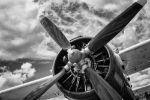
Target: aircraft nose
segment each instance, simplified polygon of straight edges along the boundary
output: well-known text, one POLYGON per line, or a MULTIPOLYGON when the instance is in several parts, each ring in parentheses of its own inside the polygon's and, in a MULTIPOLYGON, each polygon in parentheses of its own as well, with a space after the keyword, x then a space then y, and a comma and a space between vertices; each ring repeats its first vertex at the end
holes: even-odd
POLYGON ((76 63, 80 62, 82 58, 82 54, 79 50, 75 49, 74 49, 69 52, 68 53, 68 58, 71 63, 76 63))

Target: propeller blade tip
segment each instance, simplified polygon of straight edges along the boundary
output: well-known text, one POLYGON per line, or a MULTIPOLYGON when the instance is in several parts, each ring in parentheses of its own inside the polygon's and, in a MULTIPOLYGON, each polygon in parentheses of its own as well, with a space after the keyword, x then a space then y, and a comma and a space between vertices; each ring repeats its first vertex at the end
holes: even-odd
POLYGON ((136 2, 141 5, 144 6, 147 2, 147 0, 137 0, 136 2))
POLYGON ((44 19, 45 18, 46 18, 44 15, 40 15, 39 19, 40 21, 44 19))

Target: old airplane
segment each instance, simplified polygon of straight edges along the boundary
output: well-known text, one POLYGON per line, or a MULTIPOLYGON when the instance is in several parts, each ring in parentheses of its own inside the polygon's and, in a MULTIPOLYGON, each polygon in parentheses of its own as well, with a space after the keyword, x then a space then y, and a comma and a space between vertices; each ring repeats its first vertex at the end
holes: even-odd
MULTIPOLYGON (((147 40, 121 51, 118 53, 114 52, 107 43, 115 37, 134 17, 142 8, 146 4, 147 0, 138 0, 112 21, 102 30, 93 38, 87 37, 79 37, 74 39, 69 42, 60 30, 45 16, 41 16, 40 21, 44 28, 62 49, 59 53, 55 60, 53 67, 53 72, 54 76, 48 76, 44 78, 33 81, 17 86, 7 89, 0 91, 0 100, 35 100, 39 99, 43 100, 60 96, 64 94, 64 97, 70 100, 135 100, 140 98, 134 92, 138 93, 142 89, 132 90, 131 86, 128 81, 129 81, 126 76, 149 67, 150 61, 149 63, 150 58, 148 54, 150 53, 150 40, 147 40)), ((147 93, 144 94, 148 97, 147 93)), ((147 88, 146 86, 142 88, 147 88)))

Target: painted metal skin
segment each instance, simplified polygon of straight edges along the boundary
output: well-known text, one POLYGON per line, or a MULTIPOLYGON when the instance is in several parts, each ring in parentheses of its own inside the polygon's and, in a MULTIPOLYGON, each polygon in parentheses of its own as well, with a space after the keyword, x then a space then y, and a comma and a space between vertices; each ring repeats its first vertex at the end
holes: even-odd
MULTIPOLYGON (((46 17, 42 16, 41 19, 41 23, 47 31, 62 49, 67 49, 69 61, 67 61, 66 64, 64 59, 64 66, 62 62, 58 64, 62 64, 63 66, 55 66, 59 72, 56 72, 57 76, 56 74, 52 79, 48 81, 48 84, 42 85, 41 85, 34 90, 26 96, 23 100, 35 100, 39 98, 44 93, 57 81, 60 83, 66 82, 70 76, 64 82, 63 77, 70 71, 72 72, 75 77, 71 82, 72 83, 70 88, 69 89, 70 93, 66 93, 62 90, 64 85, 60 84, 60 89, 66 96, 67 97, 74 99, 81 99, 85 100, 85 97, 87 100, 87 96, 89 96, 92 90, 93 90, 94 95, 89 98, 88 99, 91 100, 91 98, 99 100, 99 99, 104 100, 121 100, 122 98, 125 100, 134 100, 134 96, 133 93, 129 87, 129 85, 126 80, 121 70, 122 64, 120 57, 111 50, 107 44, 107 43, 119 33, 132 19, 139 11, 145 4, 148 1, 144 0, 138 0, 126 10, 116 18, 94 37, 87 45, 83 50, 78 50, 76 49, 72 50, 70 43, 57 27, 50 21, 46 17), (106 70, 98 69, 98 62, 102 62, 101 61, 96 59, 97 58, 93 58, 93 54, 97 52, 96 56, 99 55, 99 48, 101 52, 105 51, 105 53, 101 57, 109 57, 107 63, 108 61, 107 66, 101 66, 100 64, 101 69, 107 67, 106 70), (92 89, 84 88, 80 87, 78 76, 80 79, 84 73, 86 78, 87 76, 88 77, 90 82, 87 84, 93 84, 89 87, 92 89), (82 96, 81 98, 77 98, 78 94, 82 93, 83 91, 83 94, 88 93, 86 97, 82 96), (76 93, 77 91, 75 98, 74 95, 70 96, 69 95, 71 94, 74 89, 76 93), (77 88, 72 88, 76 79, 77 75, 77 80, 76 84, 77 88), (101 74, 105 72, 105 75, 101 74), (96 98, 92 97, 95 95, 96 98), (62 71, 58 70, 59 69, 63 70, 62 71), (96 61, 96 66, 95 64, 96 61), (93 65, 94 67, 91 66, 93 65)), ((88 79, 84 78, 83 80, 87 80, 88 79)), ((108 59, 106 58, 103 60, 108 59)), ((82 82, 85 84, 87 83, 82 82)), ((62 61, 62 59, 59 60, 62 61)), ((67 89, 67 87, 64 88, 67 89)), ((56 60, 57 61, 60 59, 56 60)))
MULTIPOLYGON (((26 95, 38 86, 42 84, 42 83, 47 81, 48 80, 52 79, 53 76, 49 76, 39 79, 26 83, 16 86, 0 91, 0 100, 22 100, 25 96, 26 95)), ((54 85, 50 88, 52 89, 50 89, 45 93, 44 94, 42 97, 40 97, 41 100, 45 100, 50 98, 54 98, 62 95, 62 94, 59 89, 58 89, 56 85, 54 85)))
MULTIPOLYGON (((66 61, 65 63, 61 65, 60 64, 58 69, 64 70, 63 72, 59 70, 60 71, 54 77, 48 84, 44 86, 42 85, 38 87, 26 96, 23 100, 34 100, 39 98, 43 93, 47 91, 47 88, 49 88, 56 83, 57 79, 59 81, 64 79, 63 77, 67 74, 72 74, 64 81, 62 81, 62 85, 63 84, 70 79, 70 77, 74 76, 74 77, 70 85, 69 91, 71 91, 74 84, 76 81, 76 88, 73 88, 75 92, 81 92, 84 90, 80 89, 80 85, 79 81, 83 80, 84 82, 82 83, 86 84, 86 80, 88 80, 89 79, 91 83, 91 87, 93 87, 98 97, 103 100, 119 100, 123 98, 126 99, 123 95, 119 95, 117 91, 111 87, 114 87, 110 85, 113 85, 106 82, 109 78, 106 80, 104 80, 102 75, 97 74, 105 72, 104 68, 103 71, 94 69, 100 73, 96 73, 93 68, 92 70, 91 64, 92 62, 95 64, 92 60, 92 55, 98 51, 100 49, 105 48, 105 45, 119 33, 134 17, 142 8, 145 4, 146 4, 147 0, 138 0, 138 1, 134 3, 127 9, 112 21, 103 29, 92 39, 88 43, 85 48, 80 47, 82 48, 75 49, 77 48, 72 48, 68 40, 67 39, 59 29, 45 16, 41 16, 41 17, 40 21, 44 28, 62 49, 68 51, 65 53, 67 53, 65 57, 66 61), (88 79, 87 79, 83 77, 88 77, 88 79), (93 79, 94 77, 95 75, 95 79, 93 79), (63 74, 59 74, 59 73, 61 73, 63 74), (85 75, 82 74, 86 73, 85 74, 85 75)), ((118 79, 124 75, 117 74, 114 75, 118 79)), ((113 63, 110 58, 109 57, 110 63, 113 63)), ((99 65, 93 65, 97 67, 95 68, 99 67, 98 66, 99 65)), ((108 71, 110 69, 106 69, 108 73, 108 71)), ((122 85, 121 79, 120 81, 121 85, 122 85)), ((83 89, 86 91, 87 89, 88 88, 83 89)), ((63 59, 59 59, 60 61, 63 59)), ((112 67, 113 65, 109 66, 112 67)), ((96 61, 96 59, 93 60, 96 61)), ((61 64, 62 63, 58 62, 59 63, 61 64)), ((95 63, 98 64, 97 62, 95 63)), ((68 88, 67 86, 66 89, 68 88)), ((122 89, 125 90, 127 89, 122 89)))
POLYGON ((149 51, 150 45, 150 39, 149 39, 147 40, 146 40, 142 42, 132 46, 123 50, 119 52, 119 54, 124 64, 125 68, 125 72, 128 76, 129 75, 142 70, 147 68, 150 67, 150 49, 149 51), (137 59, 134 58, 139 58, 137 59))
MULTIPOLYGON (((53 78, 51 77, 53 76, 47 76, 49 77, 42 78, 37 80, 22 84, 22 85, 17 86, 4 90, 0 91, 0 100, 22 100, 22 98, 30 92, 36 87, 49 79, 53 78)), ((150 46, 149 48, 150 43, 150 39, 145 41, 144 41, 140 43, 130 47, 122 51, 120 51, 119 56, 121 53, 124 57, 121 56, 121 61, 119 61, 120 57, 119 58, 117 53, 117 55, 115 54, 117 58, 120 63, 117 63, 122 65, 121 62, 125 60, 122 59, 127 59, 126 61, 130 63, 131 63, 136 66, 136 62, 135 64, 131 61, 133 60, 127 60, 131 57, 135 60, 135 58, 133 58, 134 56, 129 56, 129 54, 126 52, 130 52, 130 55, 133 53, 134 55, 136 50, 137 51, 142 50, 144 51, 141 53, 139 53, 135 54, 141 56, 138 58, 140 59, 136 59, 136 60, 141 61, 142 61, 143 65, 145 63, 145 59, 144 61, 143 58, 145 55, 150 56, 146 54, 149 54, 150 52, 150 46), (146 53, 145 51, 146 48, 146 53), (127 55, 128 56, 126 56, 124 55, 127 55)), ((41 97, 40 98, 41 100, 45 100, 46 99, 58 97, 62 95, 63 95, 57 87, 55 84, 54 86, 50 88, 52 89, 50 89, 41 97)), ((137 96, 141 95, 142 97, 140 98, 143 98, 143 96, 145 92, 145 91, 149 91, 150 90, 150 86, 147 86, 143 87, 136 89, 133 90, 135 95, 137 96)), ((148 67, 150 65, 148 64, 147 63, 146 67, 140 67, 140 70, 142 70, 148 67)), ((130 66, 133 68, 131 69, 132 73, 134 73, 138 71, 133 69, 134 66, 130 66)), ((126 65, 126 63, 122 63, 125 65, 126 65)), ((127 72, 128 72, 128 70, 124 70, 127 72)), ((89 96, 86 97, 89 98, 89 96)), ((67 98, 69 98, 71 100, 68 96, 67 98)), ((62 96, 61 98, 63 98, 62 96)))
MULTIPOLYGON (((110 58, 110 62, 108 66, 109 66, 109 70, 105 76, 106 77, 102 77, 124 98, 124 100, 134 100, 134 98, 135 98, 130 86, 127 81, 127 80, 124 76, 122 70, 123 63, 119 55, 112 51, 112 50, 107 44, 105 47, 110 58)), ((96 94, 93 88, 91 90, 83 91, 77 91, 73 90, 71 91, 67 89, 63 86, 65 86, 70 87, 69 82, 67 83, 66 81, 65 85, 62 84, 62 81, 69 77, 66 75, 66 76, 61 78, 63 79, 59 81, 58 81, 57 85, 60 90, 64 93, 65 97, 74 100, 99 100, 99 99, 96 94)), ((63 49, 58 55, 54 63, 54 67, 53 68, 54 74, 60 73, 59 72, 59 70, 61 70, 60 66, 63 66, 63 56, 65 55, 65 51, 63 49)), ((91 40, 91 38, 81 37, 72 40, 71 44, 76 44, 74 43, 81 44, 81 42, 86 42, 91 40)), ((70 84, 73 78, 72 76, 70 80, 70 84)), ((75 82, 72 84, 76 84, 76 82, 75 82)))

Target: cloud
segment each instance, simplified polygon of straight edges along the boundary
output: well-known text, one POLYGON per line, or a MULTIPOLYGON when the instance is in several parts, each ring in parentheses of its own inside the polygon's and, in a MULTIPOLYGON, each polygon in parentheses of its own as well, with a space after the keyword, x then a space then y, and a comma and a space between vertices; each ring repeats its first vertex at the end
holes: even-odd
POLYGON ((43 4, 40 5, 40 8, 39 15, 44 14, 43 12, 44 10, 46 17, 48 14, 48 16, 61 30, 66 36, 68 39, 69 40, 78 36, 89 36, 93 37, 102 27, 108 23, 108 20, 104 19, 106 18, 104 17, 103 16, 101 20, 97 14, 97 16, 95 15, 88 9, 89 5, 84 4, 86 3, 81 2, 78 0, 68 1, 67 3, 61 2, 60 1, 64 1, 63 0, 59 0, 59 1, 59 3, 55 1, 51 0, 49 0, 43 4), (71 6, 72 3, 72 8, 71 6), (40 13, 41 12, 43 13, 40 13))
POLYGON ((113 11, 118 9, 118 5, 116 4, 108 4, 103 7, 103 8, 107 10, 113 11))
POLYGON ((32 0, 26 0, 24 1, 20 0, 14 1, 16 2, 9 0, 5 0, 5 2, 1 2, 0 0, 0 37, 0 58, 3 59, 13 59, 25 57, 42 58, 48 58, 50 59, 55 56, 54 50, 52 48, 51 50, 53 51, 48 51, 49 47, 48 48, 47 44, 44 44, 45 48, 41 48, 43 51, 50 52, 48 53, 52 52, 52 57, 48 54, 49 55, 44 55, 41 53, 36 53, 40 51, 37 51, 36 49, 45 39, 47 37, 45 33, 43 33, 43 29, 40 24, 37 16, 38 14, 38 5, 32 2, 32 0))
MULTIPOLYGON (((47 38, 46 34, 42 32, 44 32, 44 31, 39 22, 38 15, 40 15, 39 11, 38 10, 38 3, 33 3, 32 0, 26 0, 24 1, 20 0, 16 0, 15 2, 11 0, 5 0, 5 2, 0 1, 0 53, 0 58, 7 59, 14 59, 18 58, 27 57, 50 59, 54 57, 58 52, 60 50, 55 42, 51 40, 44 43, 47 38), (43 45, 44 46, 39 46, 39 45, 43 45), (39 47, 44 47, 42 48, 39 47)), ((108 23, 108 21, 104 19, 100 19, 96 16, 82 9, 80 9, 71 16, 71 13, 65 13, 65 15, 69 16, 66 18, 72 17, 73 21, 78 21, 73 24, 65 22, 67 21, 59 18, 58 21, 65 24, 64 25, 59 25, 59 29, 60 27, 64 33, 75 33, 73 34, 67 34, 67 37, 69 40, 75 37, 80 35, 89 36, 94 36, 102 27, 108 23), (84 18, 79 19, 81 20, 76 19, 77 15, 78 15, 84 18), (66 23, 70 26, 65 26, 66 23)), ((120 5, 123 9, 122 5, 124 6, 130 2, 129 0, 125 2, 123 1, 125 0, 93 0, 95 1, 87 0, 82 0, 78 2, 84 2, 88 4, 88 6, 97 7, 103 7, 110 10, 118 8, 120 5)), ((62 0, 39 0, 42 2, 48 1, 49 3, 44 3, 46 4, 42 6, 47 6, 52 2, 56 2, 60 4, 62 4, 62 0)), ((56 19, 57 17, 55 13, 54 12, 53 15, 56 19)))
MULTIPOLYGON (((4 1, 0 1, 0 53, 0 58, 7 59, 15 59, 21 57, 28 57, 47 58, 45 59, 50 58, 56 56, 56 54, 60 49, 54 41, 48 36, 43 31, 43 29, 39 23, 38 18, 38 13, 39 15, 38 8, 38 4, 32 2, 32 0, 23 0, 25 1, 20 0, 16 0, 15 2, 11 0, 6 0, 4 1)), ((76 22, 72 24, 72 23, 65 26, 66 22, 65 20, 58 18, 58 21, 65 24, 60 24, 59 28, 63 29, 67 29, 63 32, 69 32, 73 31, 74 34, 66 34, 67 38, 70 39, 74 37, 79 35, 90 36, 94 36, 102 27, 108 23, 108 21, 104 19, 98 19, 100 18, 83 9, 78 9, 78 11, 73 13, 65 13, 65 15, 72 18, 76 22)), ((130 3, 134 1, 130 0, 126 0, 128 1, 120 0, 92 0, 94 1, 88 0, 82 0, 82 2, 86 2, 89 5, 100 8, 104 7, 105 9, 109 9, 111 8, 116 9, 116 6, 118 9, 120 5, 123 8, 129 6, 130 3)), ((53 13, 55 18, 57 18, 56 13, 53 13)), ((57 0, 57 3, 58 2, 62 3, 61 0, 57 0)), ((146 7, 144 8, 149 9, 147 5, 146 7)), ((55 2, 56 2, 55 0, 51 0, 55 2)), ((149 14, 147 9, 146 13, 147 12, 149 14)))
MULTIPOLYGON (((129 5, 134 1, 132 0, 125 0, 127 1, 123 0, 91 0, 93 1, 89 0, 82 0, 82 1, 87 3, 97 9, 101 8, 105 8, 107 6, 108 8, 108 6, 113 8, 114 9, 115 8, 116 10, 116 6, 120 8, 123 8, 127 6, 128 5, 129 5), (123 7, 121 7, 121 6, 122 6, 123 7)), ((121 10, 122 9, 120 9, 120 10, 121 10)))
POLYGON ((32 67, 32 64, 28 63, 24 63, 23 65, 22 63, 21 69, 18 69, 12 72, 11 72, 7 69, 6 68, 8 67, 4 67, 4 69, 5 71, 1 73, 0 78, 1 83, 0 84, 0 90, 1 90, 12 87, 18 85, 23 84, 23 82, 29 78, 33 77, 36 71, 35 68, 32 67))

